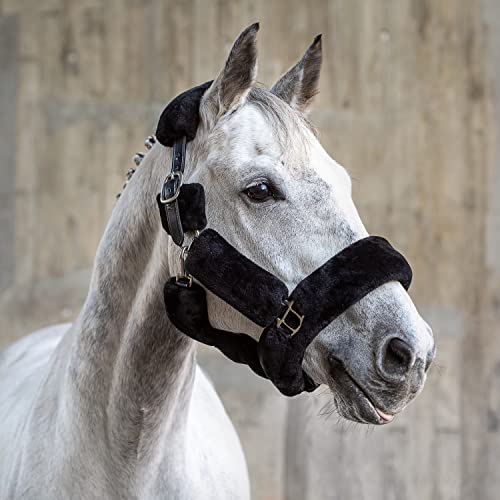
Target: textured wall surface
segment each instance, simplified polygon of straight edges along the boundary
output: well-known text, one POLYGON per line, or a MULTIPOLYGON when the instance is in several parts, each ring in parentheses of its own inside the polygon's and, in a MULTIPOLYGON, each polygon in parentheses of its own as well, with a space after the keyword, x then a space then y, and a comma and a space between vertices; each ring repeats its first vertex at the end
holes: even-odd
POLYGON ((94 252, 131 159, 153 127, 161 107, 177 92, 214 76, 239 30, 259 19, 260 80, 269 84, 301 55, 316 33, 323 32, 325 57, 320 92, 312 118, 328 151, 349 170, 354 180, 354 198, 370 233, 387 235, 409 258, 416 273, 411 295, 434 329, 438 343, 438 358, 424 393, 391 426, 369 430, 320 415, 329 398, 326 392, 285 401, 268 385, 209 351, 201 355, 237 425, 247 453, 255 499, 338 500, 498 499, 500 450, 500 248, 500 3, 496 0, 290 0, 258 1, 150 0, 0 0, 0 348, 36 327, 73 318, 84 299, 94 252))
POLYGON ((0 21, 0 66, 2 73, 0 88, 0 150, 1 154, 0 167, 0 226, 1 230, 0 249, 0 293, 12 285, 13 279, 15 228, 15 188, 16 166, 16 103, 18 52, 17 48, 18 34, 17 18, 13 16, 1 16, 0 21))

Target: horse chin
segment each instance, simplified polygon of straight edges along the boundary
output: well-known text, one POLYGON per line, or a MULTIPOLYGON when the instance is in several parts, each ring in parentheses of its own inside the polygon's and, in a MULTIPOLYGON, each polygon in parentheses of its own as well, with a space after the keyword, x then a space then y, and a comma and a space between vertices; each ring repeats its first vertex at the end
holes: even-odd
POLYGON ((340 360, 336 360, 332 365, 329 383, 339 415, 348 420, 364 424, 384 425, 389 423, 394 419, 394 415, 386 412, 379 408, 354 377, 349 374, 344 365, 340 360))

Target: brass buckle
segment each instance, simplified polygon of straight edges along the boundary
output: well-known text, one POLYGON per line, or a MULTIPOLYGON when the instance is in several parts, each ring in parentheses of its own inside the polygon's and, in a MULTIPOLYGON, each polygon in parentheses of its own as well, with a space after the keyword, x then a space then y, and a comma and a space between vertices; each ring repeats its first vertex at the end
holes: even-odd
POLYGON ((294 336, 300 329, 302 325, 304 319, 304 315, 301 315, 294 310, 293 307, 294 301, 285 301, 287 308, 282 318, 277 318, 277 328, 284 326, 290 330, 290 336, 294 336), (288 324, 286 321, 289 313, 291 313, 298 319, 298 324, 295 328, 288 324))

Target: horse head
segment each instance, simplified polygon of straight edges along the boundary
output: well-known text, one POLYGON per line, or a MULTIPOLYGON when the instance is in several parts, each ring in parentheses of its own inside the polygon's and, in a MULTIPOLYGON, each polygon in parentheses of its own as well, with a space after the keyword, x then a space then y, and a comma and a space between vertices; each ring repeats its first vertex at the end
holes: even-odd
MULTIPOLYGON (((251 25, 238 37, 222 70, 204 94, 199 107, 200 121, 195 139, 188 145, 185 179, 205 186, 208 224, 243 254, 281 280, 290 290, 335 254, 368 235, 352 199, 351 180, 346 170, 325 151, 306 115, 318 87, 322 57, 321 37, 316 37, 301 59, 269 89, 256 83, 257 67, 256 35, 259 25, 251 25)), ((431 329, 421 317, 406 291, 399 282, 391 281, 373 290, 324 328, 308 347, 303 360, 303 370, 315 383, 328 385, 339 413, 346 418, 359 422, 381 424, 391 421, 423 388, 427 371, 435 355, 435 348, 431 329)), ((258 339, 263 330, 215 295, 208 293, 208 311, 211 324, 217 328, 246 333, 258 339)), ((178 251, 172 244, 170 258, 173 266, 178 258, 178 251)))

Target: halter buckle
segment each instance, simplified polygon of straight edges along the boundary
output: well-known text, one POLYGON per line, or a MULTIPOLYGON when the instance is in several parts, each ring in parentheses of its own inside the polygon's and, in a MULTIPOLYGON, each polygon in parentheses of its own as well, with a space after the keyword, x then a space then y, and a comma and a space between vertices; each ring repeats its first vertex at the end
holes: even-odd
POLYGON ((180 193, 180 189, 182 185, 183 180, 183 176, 181 171, 176 171, 168 174, 163 184, 160 197, 160 201, 164 204, 169 204, 175 201, 178 197, 180 193))
POLYGON ((300 329, 302 325, 305 316, 300 314, 296 311, 293 308, 294 301, 288 301, 288 300, 284 303, 288 306, 284 313, 282 318, 277 317, 277 327, 280 328, 283 326, 289 329, 291 337, 295 335, 300 329), (287 323, 286 320, 290 313, 292 313, 298 321, 298 326, 294 327, 287 323))

